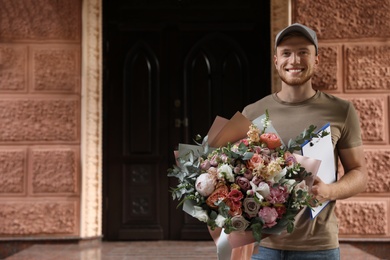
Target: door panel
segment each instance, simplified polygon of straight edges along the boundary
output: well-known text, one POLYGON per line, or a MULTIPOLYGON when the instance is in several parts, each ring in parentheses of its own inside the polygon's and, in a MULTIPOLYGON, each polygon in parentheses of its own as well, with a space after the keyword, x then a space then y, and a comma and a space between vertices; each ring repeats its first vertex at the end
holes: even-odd
POLYGON ((105 1, 106 14, 103 18, 105 51, 104 55, 103 112, 103 157, 104 161, 103 178, 103 190, 104 200, 103 225, 104 239, 111 240, 210 239, 206 225, 187 215, 180 209, 176 208, 178 202, 171 199, 169 188, 176 186, 176 179, 166 177, 168 167, 175 163, 173 153, 179 143, 193 143, 193 138, 198 134, 205 136, 216 115, 229 118, 246 105, 268 94, 270 90, 269 27, 268 1, 230 1, 231 7, 226 7, 226 1, 217 2, 211 7, 197 2, 196 6, 190 1, 177 1, 187 7, 172 6, 172 0, 163 8, 160 0, 148 7, 141 4, 142 1, 127 1, 116 3, 105 1), (155 12, 154 4, 161 6, 160 12, 155 12), (255 5, 259 13, 252 12, 255 5), (196 17, 200 11, 203 19, 196 17), (242 9, 236 10, 237 5, 242 9))

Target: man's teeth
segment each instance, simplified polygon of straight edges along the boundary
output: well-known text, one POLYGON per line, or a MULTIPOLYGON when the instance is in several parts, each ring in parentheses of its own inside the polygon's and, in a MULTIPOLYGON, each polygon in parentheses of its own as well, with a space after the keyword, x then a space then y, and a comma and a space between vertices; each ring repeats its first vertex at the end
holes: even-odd
POLYGON ((301 72, 303 70, 301 69, 289 69, 288 71, 293 73, 297 72, 301 72))

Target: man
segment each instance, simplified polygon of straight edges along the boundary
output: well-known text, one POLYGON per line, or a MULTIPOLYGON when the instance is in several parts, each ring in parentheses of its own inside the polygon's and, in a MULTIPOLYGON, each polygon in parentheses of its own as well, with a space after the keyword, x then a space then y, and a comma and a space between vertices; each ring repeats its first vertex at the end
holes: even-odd
POLYGON ((308 259, 339 259, 338 228, 334 211, 335 207, 335 200, 347 198, 364 191, 367 183, 367 174, 358 117, 353 105, 349 102, 325 93, 312 89, 312 77, 319 63, 318 44, 316 33, 306 26, 299 24, 293 24, 280 32, 275 38, 275 47, 274 64, 282 81, 281 90, 245 107, 242 114, 252 120, 263 114, 268 110, 271 121, 276 130, 286 144, 297 136, 310 125, 316 125, 318 129, 327 123, 331 123, 331 134, 335 157, 335 165, 337 170, 337 159, 340 158, 345 174, 336 183, 326 184, 317 177, 312 188, 312 194, 320 202, 331 201, 315 218, 311 220, 309 209, 302 210, 296 217, 295 228, 291 234, 285 232, 280 235, 273 235, 263 239, 260 244, 259 254, 252 255, 252 259, 297 259, 301 260, 308 259))

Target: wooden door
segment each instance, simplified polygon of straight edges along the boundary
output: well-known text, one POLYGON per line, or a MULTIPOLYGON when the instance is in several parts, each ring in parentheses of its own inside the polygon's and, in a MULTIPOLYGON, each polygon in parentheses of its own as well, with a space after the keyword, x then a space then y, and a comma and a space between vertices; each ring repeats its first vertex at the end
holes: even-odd
POLYGON ((246 105, 270 93, 269 1, 213 1, 213 5, 206 1, 148 1, 146 6, 142 1, 104 2, 104 89, 103 146, 104 169, 103 193, 104 197, 103 228, 105 240, 137 240, 180 239, 199 240, 210 239, 206 225, 176 209, 177 201, 172 201, 169 188, 175 186, 175 180, 166 178, 167 169, 174 164, 173 152, 179 143, 191 143, 196 134, 205 135, 217 115, 229 118, 246 105))

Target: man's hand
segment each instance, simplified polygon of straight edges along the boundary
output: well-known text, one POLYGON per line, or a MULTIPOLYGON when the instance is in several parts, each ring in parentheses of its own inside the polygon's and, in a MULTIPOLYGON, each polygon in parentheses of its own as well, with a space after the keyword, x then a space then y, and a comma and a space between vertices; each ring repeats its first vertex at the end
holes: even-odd
POLYGON ((329 185, 325 183, 317 176, 316 176, 314 180, 313 185, 311 191, 315 200, 317 200, 319 204, 332 199, 331 198, 330 192, 331 193, 329 185))

